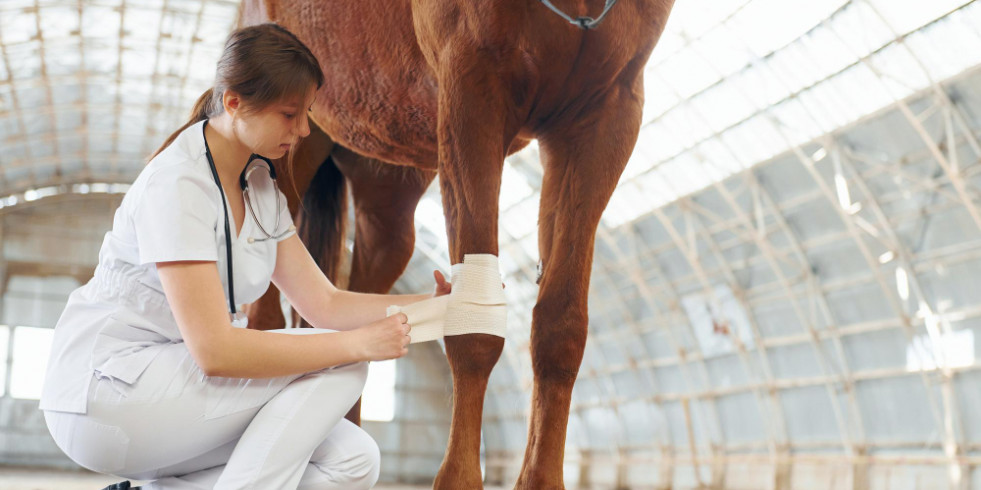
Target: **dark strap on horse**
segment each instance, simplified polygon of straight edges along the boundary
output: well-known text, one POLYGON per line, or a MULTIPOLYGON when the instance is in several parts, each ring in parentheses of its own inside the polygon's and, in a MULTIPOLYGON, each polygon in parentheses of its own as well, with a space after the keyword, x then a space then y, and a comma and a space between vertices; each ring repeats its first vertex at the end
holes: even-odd
POLYGON ((583 17, 573 18, 560 10, 548 0, 540 0, 544 5, 557 14, 568 21, 568 22, 585 30, 595 29, 605 17, 616 3, 618 0, 606 0, 605 6, 600 16, 595 19, 588 17, 583 17))

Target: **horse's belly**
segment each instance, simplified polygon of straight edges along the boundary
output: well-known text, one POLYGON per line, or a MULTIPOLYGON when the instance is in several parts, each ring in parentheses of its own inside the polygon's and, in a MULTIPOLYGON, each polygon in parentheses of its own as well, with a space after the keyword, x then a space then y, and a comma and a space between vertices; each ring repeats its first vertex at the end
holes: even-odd
POLYGON ((428 98, 415 98, 399 94, 380 92, 377 87, 354 84, 343 86, 344 81, 339 81, 336 89, 326 88, 329 80, 318 94, 311 117, 334 141, 363 155, 389 163, 429 169, 437 169, 437 152, 435 96, 428 98))
POLYGON ((272 21, 284 26, 304 42, 320 62, 326 80, 317 94, 311 118, 336 142, 361 154, 390 163, 432 169, 437 167, 437 87, 430 69, 420 53, 411 22, 409 1, 362 0, 355 2, 325 2, 310 0, 246 0, 246 4, 257 3, 257 7, 243 9, 243 21, 245 25, 272 21))

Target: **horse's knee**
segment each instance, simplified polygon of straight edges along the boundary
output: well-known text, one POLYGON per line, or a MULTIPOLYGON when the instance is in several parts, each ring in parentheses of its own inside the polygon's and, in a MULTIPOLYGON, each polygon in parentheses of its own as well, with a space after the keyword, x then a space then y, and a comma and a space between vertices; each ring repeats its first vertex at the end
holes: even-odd
POLYGON ((533 327, 531 335, 531 347, 532 367, 537 380, 552 381, 570 385, 575 382, 580 367, 587 338, 588 318, 585 313, 570 308, 563 311, 554 311, 546 304, 540 302, 533 308, 533 327))

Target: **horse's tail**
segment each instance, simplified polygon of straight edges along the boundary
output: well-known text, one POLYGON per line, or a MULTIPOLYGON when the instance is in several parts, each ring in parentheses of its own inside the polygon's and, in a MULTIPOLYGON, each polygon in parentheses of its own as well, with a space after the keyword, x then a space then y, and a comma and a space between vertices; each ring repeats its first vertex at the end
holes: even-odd
POLYGON ((347 191, 346 180, 329 155, 314 176, 303 198, 299 216, 300 225, 298 233, 311 255, 325 274, 334 284, 338 284, 346 234, 347 208, 347 191))

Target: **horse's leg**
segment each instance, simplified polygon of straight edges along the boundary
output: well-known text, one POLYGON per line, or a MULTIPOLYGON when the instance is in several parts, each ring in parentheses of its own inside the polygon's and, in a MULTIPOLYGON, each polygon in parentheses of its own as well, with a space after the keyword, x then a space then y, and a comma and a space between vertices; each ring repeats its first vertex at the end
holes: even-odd
MULTIPOLYGON (((293 150, 293 159, 292 166, 288 165, 288 158, 284 157, 273 162, 277 173, 277 184, 287 198, 290 211, 296 221, 299 204, 317 170, 326 159, 334 145, 331 139, 314 124, 310 124, 311 134, 299 142, 293 150)), ((250 328, 265 330, 285 328, 285 322, 280 303, 280 291, 272 283, 260 299, 244 307, 248 318, 250 328)))
POLYGON ((539 138, 544 175, 540 204, 539 227, 539 247, 543 266, 537 303, 533 310, 530 348, 535 382, 532 396, 528 443, 516 488, 534 490, 563 489, 563 458, 572 390, 581 362, 587 336, 587 298, 596 231, 601 217, 635 144, 640 124, 643 101, 642 82, 615 85, 611 92, 568 125, 550 130, 539 138))
POLYGON ((415 240, 414 215, 417 204, 435 177, 437 172, 405 166, 390 165, 355 153, 345 147, 337 146, 331 156, 349 181, 355 208, 355 237, 348 290, 359 292, 384 294, 388 292, 405 269, 413 253, 415 240))
MULTIPOLYGON (((516 129, 506 127, 519 118, 508 112, 511 85, 500 78, 502 71, 501 60, 478 51, 443 53, 439 58, 447 61, 448 66, 440 66, 439 83, 439 110, 437 126, 440 186, 447 226, 451 264, 463 263, 465 254, 483 254, 498 255, 498 205, 505 150, 516 129)), ((484 397, 490 373, 503 351, 504 339, 496 335, 476 333, 445 336, 445 349, 453 379, 452 418, 448 445, 434 485, 436 489, 473 489, 482 487, 479 454, 484 397)))
MULTIPOLYGON (((338 145, 332 154, 332 158, 350 183, 355 209, 355 236, 349 283, 346 289, 357 292, 382 294, 388 292, 405 269, 413 253, 415 240, 414 213, 418 202, 436 175, 436 171, 426 171, 411 167, 390 165, 355 153, 338 145)), ((360 398, 345 417, 360 426, 360 398)))

